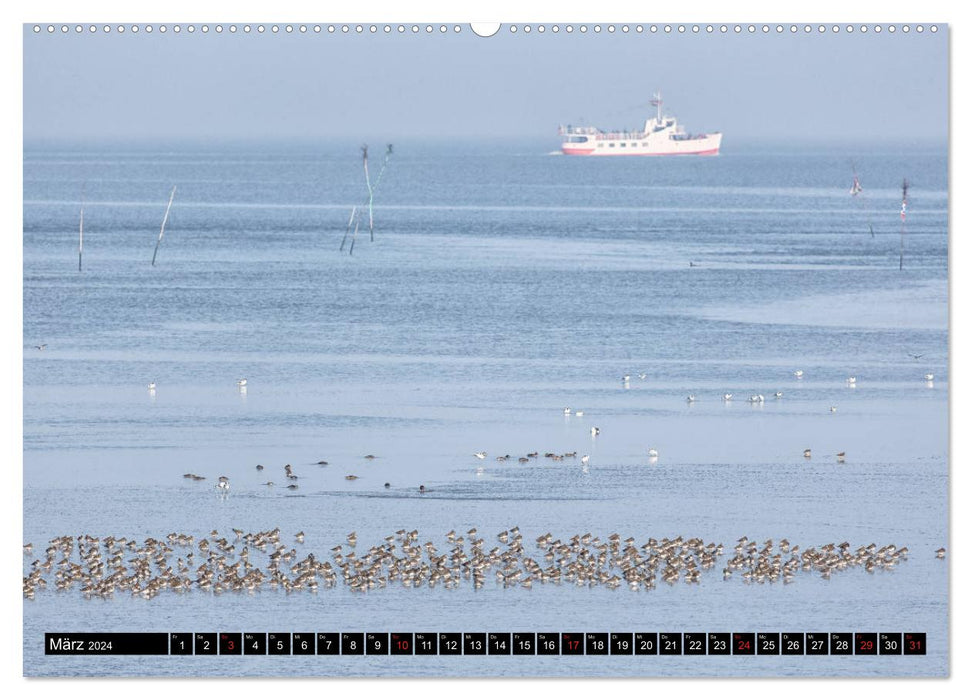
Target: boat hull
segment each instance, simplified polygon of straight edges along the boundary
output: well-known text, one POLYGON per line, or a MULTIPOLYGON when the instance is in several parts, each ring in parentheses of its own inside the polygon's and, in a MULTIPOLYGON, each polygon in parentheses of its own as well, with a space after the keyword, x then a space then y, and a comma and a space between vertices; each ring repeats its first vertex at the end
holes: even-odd
POLYGON ((592 139, 586 143, 563 142, 560 149, 564 155, 583 156, 668 156, 691 155, 707 156, 718 155, 721 141, 721 133, 715 133, 696 138, 686 139, 665 139, 661 140, 649 139, 645 142, 628 139, 592 139))

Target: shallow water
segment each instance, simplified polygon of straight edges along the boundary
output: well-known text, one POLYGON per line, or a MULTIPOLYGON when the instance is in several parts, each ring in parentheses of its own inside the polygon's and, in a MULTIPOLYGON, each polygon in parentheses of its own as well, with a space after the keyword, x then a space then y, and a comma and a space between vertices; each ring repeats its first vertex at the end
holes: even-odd
POLYGON ((322 556, 356 529, 362 551, 402 527, 442 544, 447 530, 476 528, 487 537, 518 524, 528 544, 541 533, 704 538, 731 546, 739 538, 908 546, 912 556, 891 572, 800 575, 792 585, 749 585, 713 570, 699 583, 638 592, 548 585, 522 589, 385 589, 357 595, 341 585, 318 593, 190 594, 102 601, 44 591, 24 605, 24 670, 27 675, 947 675, 947 564, 932 553, 947 541, 947 185, 944 153, 853 153, 867 192, 869 212, 848 196, 849 154, 729 153, 712 159, 605 160, 543 156, 548 147, 430 152, 419 145, 400 144, 376 199, 374 243, 359 233, 352 257, 338 252, 350 207, 363 191, 355 146, 305 152, 27 152, 24 171, 24 530, 35 548, 62 533, 162 538, 166 533, 273 529, 308 534, 304 548, 322 556), (44 657, 40 640, 49 631, 261 631, 926 631, 927 657, 614 657, 204 658, 44 657), (586 471, 576 460, 496 463, 493 456, 535 451, 590 454, 586 471), (904 175, 911 181, 904 270, 899 272, 898 186, 904 175), (156 268, 149 264, 170 185, 179 188, 156 268), (84 272, 77 272, 77 219, 83 182, 86 193, 84 272), (297 492, 261 484, 283 482, 286 462, 301 476, 297 492), (212 483, 221 473, 232 479, 230 496, 217 497, 212 483), (182 479, 186 471, 208 476, 204 483, 182 479), (566 405, 585 415, 564 417, 566 405))

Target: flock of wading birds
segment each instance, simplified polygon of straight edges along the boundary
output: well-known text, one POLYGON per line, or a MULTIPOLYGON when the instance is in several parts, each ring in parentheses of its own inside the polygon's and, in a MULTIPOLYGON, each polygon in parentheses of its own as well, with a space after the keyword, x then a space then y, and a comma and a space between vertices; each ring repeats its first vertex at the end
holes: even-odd
MULTIPOLYGON (((638 546, 634 538, 614 533, 602 539, 589 533, 559 540, 550 532, 535 538, 530 555, 518 526, 497 534, 490 544, 473 528, 462 535, 452 531, 446 534, 447 546, 441 550, 431 541, 422 542, 418 531, 399 530, 359 553, 355 531, 347 535, 345 542, 331 548, 328 561, 312 553, 300 554, 293 543, 284 541, 280 528, 248 534, 235 528, 229 538, 213 530, 208 537, 198 539, 190 534, 171 533, 161 539, 148 538, 141 542, 123 537, 61 536, 51 540, 42 557, 31 562, 23 583, 24 598, 33 599, 40 590, 79 591, 85 598, 109 598, 119 592, 150 599, 164 592, 186 593, 195 590, 218 594, 229 592, 257 592, 266 588, 294 592, 333 588, 342 583, 356 593, 398 585, 404 587, 482 588, 491 577, 504 588, 530 588, 536 583, 650 591, 660 583, 700 584, 702 573, 718 567, 724 546, 698 538, 650 539, 638 546)), ((909 557, 907 547, 871 544, 854 548, 849 542, 802 548, 786 540, 758 542, 741 537, 721 571, 724 581, 739 576, 745 583, 791 583, 800 573, 827 578, 847 570, 891 570, 909 557)), ((303 544, 306 537, 302 531, 294 534, 292 542, 303 544)), ((25 558, 32 554, 32 544, 23 545, 25 558)), ((942 560, 946 551, 941 547, 935 554, 942 560)))
MULTIPOLYGON (((280 528, 250 534, 234 528, 232 541, 213 530, 206 539, 172 532, 163 539, 146 538, 142 543, 124 537, 62 536, 51 540, 43 558, 32 561, 22 583, 24 598, 33 599, 39 590, 48 590, 51 574, 55 591, 79 590, 86 597, 108 598, 118 591, 150 599, 164 591, 255 592, 266 588, 296 591, 335 587, 340 581, 356 593, 398 584, 406 588, 470 586, 481 589, 491 575, 502 588, 530 588, 535 584, 573 584, 577 586, 618 588, 626 585, 631 591, 654 589, 659 580, 670 585, 700 583, 701 574, 718 566, 724 546, 698 538, 650 539, 642 544, 613 532, 605 540, 588 533, 561 540, 548 533, 535 538, 535 553, 528 555, 518 526, 497 534, 498 545, 490 547, 474 527, 464 535, 446 533, 447 548, 441 552, 431 540, 421 543, 418 531, 400 530, 358 555, 356 532, 348 534, 345 542, 330 549, 330 562, 310 553, 303 556, 282 541, 280 528)), ((867 545, 854 548, 847 542, 803 548, 786 540, 758 542, 741 537, 721 573, 725 581, 737 575, 746 583, 791 583, 799 573, 817 574, 824 579, 847 569, 890 570, 908 558, 908 547, 867 545)), ((296 490, 298 477, 289 463, 283 467, 288 489, 296 490)), ((544 458, 556 461, 578 457, 576 452, 544 453, 544 458)), ((215 487, 226 495, 230 490, 229 477, 219 476, 215 487)), ((539 451, 518 458, 522 464, 540 458, 539 451)), ((200 482, 206 478, 189 472, 182 477, 200 482)), ((292 537, 297 544, 305 543, 302 530, 292 537)), ((24 544, 24 557, 33 554, 33 544, 24 544)), ((657 449, 648 449, 649 461, 657 461, 657 449)), ((580 416, 584 413, 566 408, 563 414, 580 416)), ((943 546, 934 553, 938 559, 946 558, 943 546)), ((475 452, 474 457, 484 461, 487 452, 475 452)), ((495 457, 500 463, 512 458, 508 454, 495 457)), ((591 437, 599 436, 599 428, 591 427, 591 437)), ((811 449, 804 450, 804 459, 812 458, 811 449)), ((247 383, 244 378, 236 383, 243 390, 247 383)), ((590 455, 578 458, 585 467, 590 455)), ((844 461, 845 453, 837 453, 837 461, 844 461)), ((348 473, 347 481, 360 477, 348 473)))
MULTIPOLYGON (((286 464, 283 469, 288 483, 286 489, 293 491, 300 489, 296 482, 300 477, 293 472, 292 464, 286 464)), ((577 451, 562 453, 546 452, 543 457, 555 461, 562 461, 567 458, 577 459, 577 451)), ((225 494, 229 492, 231 486, 229 476, 219 476, 214 488, 225 494)), ((523 465, 541 456, 538 451, 518 457, 518 462, 523 465)), ((649 463, 656 463, 660 454, 655 447, 651 447, 646 451, 649 463)), ((764 395, 756 394, 749 397, 748 402, 755 405, 762 405, 765 401, 764 395)), ((563 411, 564 416, 584 417, 584 412, 566 407, 563 411)), ((242 378, 235 382, 240 392, 245 394, 248 384, 248 379, 242 378)), ((191 473, 183 474, 183 478, 195 481, 205 481, 206 477, 191 473)), ((624 388, 630 388, 631 376, 626 374, 621 378, 624 388)), ((590 455, 584 454, 578 458, 584 469, 589 462, 590 455)), ((509 453, 495 457, 496 461, 504 462, 514 458, 509 453)), ((835 454, 837 463, 845 462, 846 454, 844 450, 835 454)), ((934 375, 928 373, 923 377, 926 384, 932 388, 934 375)), ((845 383, 852 388, 856 387, 856 376, 849 376, 845 383)), ((802 453, 805 459, 812 459, 812 448, 805 448, 802 453)), ((601 432, 599 427, 590 427, 591 437, 596 438, 601 432)), ((483 450, 472 455, 483 461, 488 455, 483 450)), ((154 396, 157 389, 156 381, 148 385, 149 392, 154 396)), ((726 393, 720 398, 727 403, 732 402, 733 394, 726 393)), ((346 474, 345 480, 354 481, 360 478, 357 474, 346 474)), ((797 370, 792 374, 798 379, 802 379, 804 375, 803 370, 797 370)), ((697 401, 696 396, 688 394, 687 403, 692 404, 697 401)), ((425 485, 419 485, 418 490, 421 495, 427 492, 425 485)), ((262 486, 271 487, 277 486, 273 481, 266 481, 262 486)), ((778 390, 774 395, 774 399, 781 399, 784 393, 778 390)), ((328 466, 326 459, 314 463, 318 466, 328 466)), ((363 457, 367 460, 376 459, 375 455, 369 454, 363 457)), ((264 471, 264 466, 257 463, 256 471, 264 471)), ((834 414, 837 410, 836 406, 830 406, 829 411, 834 414)), ((391 482, 384 482, 384 488, 391 489, 391 482)), ((915 359, 919 359, 924 355, 910 354, 915 359)), ((637 376, 643 380, 647 376, 642 373, 637 376)))

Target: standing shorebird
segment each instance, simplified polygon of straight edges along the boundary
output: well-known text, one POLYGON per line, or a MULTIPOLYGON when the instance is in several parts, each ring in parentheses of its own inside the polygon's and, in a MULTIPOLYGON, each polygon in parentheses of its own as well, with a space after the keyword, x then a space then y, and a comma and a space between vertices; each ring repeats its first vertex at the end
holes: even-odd
POLYGON ((220 476, 216 485, 216 488, 224 492, 228 492, 230 488, 229 478, 225 476, 220 476))
POLYGON ((588 454, 582 456, 580 462, 581 460, 581 464, 585 465, 588 464, 589 460, 590 460, 590 456, 588 454))
POLYGON ((802 378, 804 374, 803 370, 796 370, 793 375, 797 378, 802 378))
POLYGON ((149 383, 147 387, 150 393, 154 393, 156 391, 157 387, 157 382, 153 381, 149 383))
POLYGON ((932 373, 928 373, 924 375, 924 380, 929 382, 934 380, 934 376, 932 373))
POLYGON ((943 547, 942 547, 935 551, 936 557, 936 558, 943 559, 945 558, 946 552, 945 548, 943 547))
POLYGON ((237 387, 242 388, 247 386, 247 379, 243 378, 239 378, 236 382, 237 387))
POLYGON ((600 433, 600 429, 597 427, 591 427, 591 436, 594 437, 598 436, 600 433))
POLYGON ((732 400, 734 394, 730 393, 725 393, 722 397, 724 401, 728 402, 732 400))
POLYGON ((844 463, 846 454, 845 451, 844 452, 840 452, 836 455, 838 463, 844 463))
POLYGON ((656 460, 658 456, 658 450, 652 447, 648 450, 648 454, 649 458, 654 459, 656 460))

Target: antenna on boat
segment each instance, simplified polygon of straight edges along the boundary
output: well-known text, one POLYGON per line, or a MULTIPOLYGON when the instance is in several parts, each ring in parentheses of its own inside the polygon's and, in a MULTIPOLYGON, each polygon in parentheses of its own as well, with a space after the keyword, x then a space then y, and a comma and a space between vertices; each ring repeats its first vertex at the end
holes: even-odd
POLYGON ((657 107, 657 115, 656 120, 659 125, 662 120, 661 105, 662 107, 663 101, 661 95, 660 90, 659 90, 653 94, 653 98, 650 102, 652 105, 657 107))
POLYGON ((155 266, 157 254, 160 244, 164 235, 164 231, 176 190, 176 186, 173 186, 163 219, 152 260, 152 266, 155 266))
POLYGON ((902 199, 900 215, 901 220, 900 233, 900 247, 899 270, 903 270, 904 237, 906 226, 906 213, 907 203, 908 183, 905 178, 902 184, 902 199))

